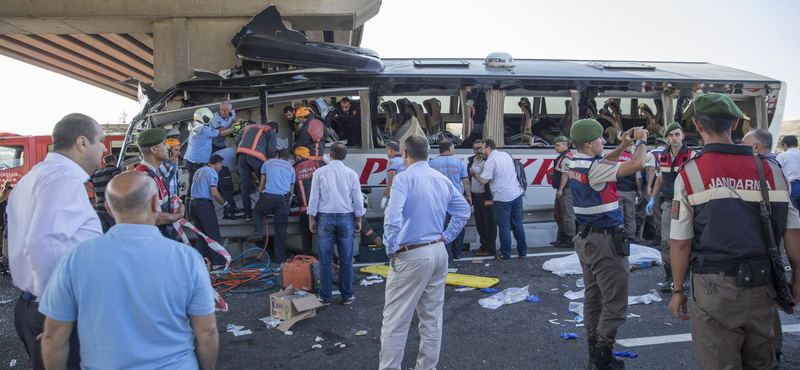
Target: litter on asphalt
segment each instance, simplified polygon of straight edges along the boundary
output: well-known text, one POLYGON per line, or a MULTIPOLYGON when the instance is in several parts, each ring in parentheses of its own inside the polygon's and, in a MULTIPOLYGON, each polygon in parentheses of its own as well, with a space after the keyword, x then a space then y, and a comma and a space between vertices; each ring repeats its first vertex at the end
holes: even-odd
POLYGON ((576 282, 576 286, 579 288, 583 288, 585 287, 584 283, 584 279, 582 278, 578 278, 576 282))
POLYGON ((457 273, 458 269, 459 268, 448 268, 448 273, 457 273))
POLYGON ((536 303, 539 302, 540 302, 540 300, 537 296, 533 295, 529 296, 527 296, 526 299, 527 301, 536 303))
POLYGON ((627 319, 628 318, 640 318, 641 316, 642 315, 638 315, 633 313, 628 313, 627 319))
POLYGON ((565 340, 572 339, 577 339, 578 337, 578 335, 574 333, 561 333, 561 335, 565 340))
POLYGON ((562 295, 570 300, 575 300, 584 299, 585 295, 585 289, 576 292, 575 291, 569 290, 562 295))
POLYGON ((653 302, 660 302, 663 300, 658 293, 654 291, 650 292, 652 293, 639 296, 628 296, 628 305, 633 305, 641 303, 645 304, 649 304, 653 302))
POLYGON ((367 334, 367 331, 366 330, 363 330, 356 332, 355 336, 363 336, 367 334))
POLYGON ((321 349, 322 347, 322 345, 318 344, 313 345, 311 348, 314 349, 321 349))
POLYGON ((287 331, 283 334, 288 335, 293 335, 293 332, 291 331, 287 331))
MULTIPOLYGON (((579 275, 583 273, 577 253, 573 253, 564 257, 554 258, 547 261, 542 265, 543 269, 561 277, 568 275, 578 274, 579 275)), ((642 268, 649 264, 649 266, 662 264, 660 252, 656 249, 634 244, 630 244, 630 249, 629 264, 637 266, 636 268, 642 268)))
POLYGON ((464 287, 460 288, 455 289, 456 292, 463 292, 468 291, 475 290, 475 288, 469 287, 470 288, 464 287))
POLYGON ((638 357, 638 354, 634 353, 632 353, 626 350, 627 351, 615 351, 614 350, 613 355, 621 357, 635 358, 638 357))
POLYGON ((318 336, 315 338, 315 342, 319 343, 320 342, 321 342, 325 340, 321 337, 318 336))
POLYGON ((478 302, 482 307, 494 310, 502 306, 519 302, 524 301, 529 294, 528 286, 520 288, 515 287, 513 288, 508 288, 487 298, 480 299, 478 302))
POLYGON ((265 323, 268 330, 269 329, 273 329, 277 327, 281 324, 281 320, 278 319, 271 316, 269 316, 259 319, 259 320, 265 323))

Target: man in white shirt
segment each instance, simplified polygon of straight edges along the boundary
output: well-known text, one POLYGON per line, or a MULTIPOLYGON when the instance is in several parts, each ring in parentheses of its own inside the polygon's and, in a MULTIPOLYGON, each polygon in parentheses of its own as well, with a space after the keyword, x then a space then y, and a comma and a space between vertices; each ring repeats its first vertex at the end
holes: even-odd
POLYGON ((782 168, 782 169, 787 180, 791 185, 791 196, 793 204, 796 208, 800 203, 800 150, 798 150, 798 140, 797 136, 791 135, 787 135, 782 140, 782 145, 785 152, 778 155, 777 159, 782 168))
POLYGON ((360 187, 358 174, 343 164, 347 151, 346 146, 340 143, 334 143, 330 149, 331 162, 315 171, 312 183, 308 209, 309 225, 311 232, 318 234, 320 270, 320 292, 319 301, 324 305, 329 305, 331 300, 333 246, 336 241, 340 263, 339 288, 345 306, 351 304, 355 299, 352 288, 353 278, 353 241, 355 233, 361 232, 361 218, 366 212, 360 187))
MULTIPOLYGON (((38 337, 43 331, 45 316, 38 312, 39 301, 56 265, 64 253, 78 243, 102 235, 101 222, 88 199, 84 186, 91 173, 98 169, 105 151, 105 137, 99 124, 93 119, 83 114, 73 113, 62 118, 55 126, 52 134, 53 142, 53 151, 18 182, 10 196, 7 211, 9 218, 9 259, 14 285, 23 291, 15 306, 15 327, 35 369, 44 369, 38 337)), ((77 332, 73 331, 70 337, 69 357, 67 363, 67 369, 80 369, 80 359, 77 332)))
POLYGON ((510 261, 511 241, 511 229, 514 234, 520 259, 526 258, 527 248, 526 239, 522 222, 522 198, 524 192, 517 179, 514 161, 510 155, 496 150, 496 143, 491 139, 487 139, 482 152, 487 159, 482 171, 478 173, 470 168, 471 174, 478 181, 483 184, 489 183, 492 193, 501 246, 500 251, 494 258, 503 261, 510 261))

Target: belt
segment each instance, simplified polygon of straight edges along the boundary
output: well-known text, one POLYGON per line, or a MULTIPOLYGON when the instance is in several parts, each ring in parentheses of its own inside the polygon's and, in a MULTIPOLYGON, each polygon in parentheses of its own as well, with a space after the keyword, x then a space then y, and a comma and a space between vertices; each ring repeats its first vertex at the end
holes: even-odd
POLYGON ((192 198, 192 201, 205 201, 214 203, 213 202, 213 201, 209 199, 205 198, 192 198))
POLYGON ((21 298, 26 301, 30 302, 33 301, 38 301, 38 298, 32 294, 28 292, 23 292, 21 298))
POLYGON ((594 232, 595 233, 601 233, 609 235, 615 235, 616 232, 615 227, 609 228, 603 228, 585 225, 580 225, 579 227, 580 231, 578 231, 582 234, 586 234, 594 232))
POLYGON ((403 252, 408 251, 422 247, 431 246, 429 245, 434 245, 440 242, 444 242, 444 237, 441 237, 440 239, 426 243, 410 245, 401 246, 395 253, 399 253, 403 252))

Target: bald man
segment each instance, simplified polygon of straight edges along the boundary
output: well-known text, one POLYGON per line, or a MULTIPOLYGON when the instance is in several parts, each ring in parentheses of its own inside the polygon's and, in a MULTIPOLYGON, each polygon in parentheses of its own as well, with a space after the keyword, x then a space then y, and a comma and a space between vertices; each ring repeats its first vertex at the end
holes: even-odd
POLYGON ((117 223, 105 235, 78 244, 67 252, 57 265, 41 299, 39 311, 46 316, 42 341, 42 355, 46 369, 61 369, 66 363, 69 350, 69 337, 77 320, 79 339, 93 345, 81 347, 81 367, 102 369, 187 368, 213 369, 217 358, 218 344, 213 293, 209 276, 201 256, 195 249, 163 237, 156 225, 160 211, 156 185, 146 173, 134 171, 116 176, 107 186, 106 207, 117 223), (108 307, 125 307, 124 311, 108 307))

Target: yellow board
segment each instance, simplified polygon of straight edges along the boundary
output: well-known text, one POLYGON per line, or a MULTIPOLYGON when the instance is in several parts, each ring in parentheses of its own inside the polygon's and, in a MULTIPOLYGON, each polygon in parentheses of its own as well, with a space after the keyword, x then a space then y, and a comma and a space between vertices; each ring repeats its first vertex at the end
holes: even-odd
MULTIPOLYGON (((487 288, 493 286, 499 282, 499 279, 451 273, 448 273, 446 284, 449 285, 471 287, 480 289, 481 288, 487 288)), ((360 272, 371 274, 375 274, 383 276, 387 276, 389 271, 389 266, 383 265, 373 265, 361 268, 360 272)))

